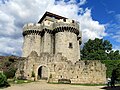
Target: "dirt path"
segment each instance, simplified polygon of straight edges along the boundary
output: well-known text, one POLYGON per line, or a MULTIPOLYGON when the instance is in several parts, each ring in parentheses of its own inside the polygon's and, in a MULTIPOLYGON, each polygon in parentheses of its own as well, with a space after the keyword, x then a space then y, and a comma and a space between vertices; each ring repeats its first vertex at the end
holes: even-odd
POLYGON ((62 84, 49 84, 44 81, 39 81, 41 82, 35 82, 24 84, 15 84, 10 87, 2 89, 3 90, 109 90, 107 89, 100 89, 104 86, 84 86, 76 85, 62 84))

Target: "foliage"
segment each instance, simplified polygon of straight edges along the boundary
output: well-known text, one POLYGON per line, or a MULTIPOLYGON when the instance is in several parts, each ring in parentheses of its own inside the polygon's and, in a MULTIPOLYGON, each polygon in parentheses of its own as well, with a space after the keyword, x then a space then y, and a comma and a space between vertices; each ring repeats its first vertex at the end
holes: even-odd
POLYGON ((112 60, 119 60, 120 58, 120 54, 119 50, 113 51, 114 50, 110 51, 110 53, 108 55, 109 59, 112 60))
POLYGON ((6 87, 10 86, 8 82, 7 83, 7 79, 6 76, 2 73, 0 73, 0 87, 6 87))
MULTIPOLYGON (((106 76, 110 78, 112 75, 112 71, 117 68, 118 68, 119 64, 120 64, 120 60, 101 60, 101 62, 105 64, 107 68, 106 75, 106 76)), ((120 70, 120 69, 119 68, 119 70, 120 70)))
POLYGON ((35 74, 33 70, 32 73, 31 77, 35 77, 35 74))
POLYGON ((16 68, 15 68, 11 66, 12 67, 7 68, 9 69, 4 70, 4 74, 5 74, 7 78, 13 78, 15 76, 16 68))
POLYGON ((117 81, 120 81, 120 62, 114 70, 113 68, 112 75, 113 76, 114 76, 117 81))
POLYGON ((116 60, 120 59, 120 57, 119 50, 113 51, 112 50, 112 44, 109 42, 111 41, 96 38, 93 40, 89 39, 88 42, 85 43, 81 51, 81 59, 84 60, 116 60))
MULTIPOLYGON (((17 61, 15 61, 15 57, 11 56, 5 56, 7 57, 2 57, 1 60, 0 64, 0 68, 6 76, 8 78, 13 78, 15 75, 15 73, 17 69, 17 61)), ((16 56, 16 58, 17 58, 17 57, 16 56)))

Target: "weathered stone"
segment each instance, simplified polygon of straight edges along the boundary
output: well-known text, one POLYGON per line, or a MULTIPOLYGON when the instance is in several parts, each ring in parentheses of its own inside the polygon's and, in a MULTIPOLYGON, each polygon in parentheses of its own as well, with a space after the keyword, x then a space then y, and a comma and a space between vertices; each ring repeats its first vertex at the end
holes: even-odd
POLYGON ((92 84, 96 83, 97 84, 106 82, 106 69, 105 65, 101 63, 102 62, 96 60, 92 61, 86 60, 88 61, 82 60, 80 60, 80 49, 79 45, 81 42, 81 38, 79 30, 79 26, 78 23, 73 20, 70 20, 60 16, 52 14, 49 15, 45 14, 48 16, 43 16, 42 20, 40 20, 40 23, 36 24, 31 24, 31 23, 24 26, 23 34, 24 38, 23 49, 23 57, 27 57, 26 58, 25 60, 20 62, 18 66, 19 67, 16 74, 16 77, 20 77, 21 76, 31 80, 33 77, 32 73, 34 73, 34 80, 43 79, 47 79, 48 82, 52 82, 69 83, 87 83, 92 84), (57 18, 61 18, 62 19, 57 19, 57 18))

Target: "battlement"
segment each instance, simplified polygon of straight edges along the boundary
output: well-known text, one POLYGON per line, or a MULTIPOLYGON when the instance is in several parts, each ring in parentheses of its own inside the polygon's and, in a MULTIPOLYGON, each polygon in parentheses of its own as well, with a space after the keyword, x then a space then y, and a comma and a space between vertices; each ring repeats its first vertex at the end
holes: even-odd
POLYGON ((46 31, 51 33, 55 33, 59 32, 68 31, 72 32, 78 35, 79 35, 79 26, 78 22, 75 21, 70 19, 64 19, 66 18, 62 19, 58 19, 60 20, 53 18, 54 20, 53 22, 52 17, 50 20, 50 17, 46 17, 46 19, 40 23, 29 23, 24 25, 23 30, 23 35, 24 35, 35 33, 39 34, 38 33, 40 34, 42 31, 46 31))
POLYGON ((59 19, 61 20, 57 20, 55 24, 56 27, 62 27, 63 26, 77 28, 75 29, 79 30, 79 23, 73 20, 69 19, 59 19))
POLYGON ((27 23, 29 24, 25 24, 23 27, 23 31, 34 30, 38 30, 39 32, 42 28, 42 25, 38 23, 27 23))

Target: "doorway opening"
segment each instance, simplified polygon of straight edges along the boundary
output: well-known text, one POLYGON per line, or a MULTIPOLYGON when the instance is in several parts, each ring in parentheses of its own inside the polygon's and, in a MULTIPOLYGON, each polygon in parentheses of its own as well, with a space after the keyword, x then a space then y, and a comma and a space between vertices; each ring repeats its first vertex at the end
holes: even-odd
POLYGON ((48 68, 45 66, 40 66, 38 70, 38 80, 41 79, 47 80, 48 78, 48 68))

